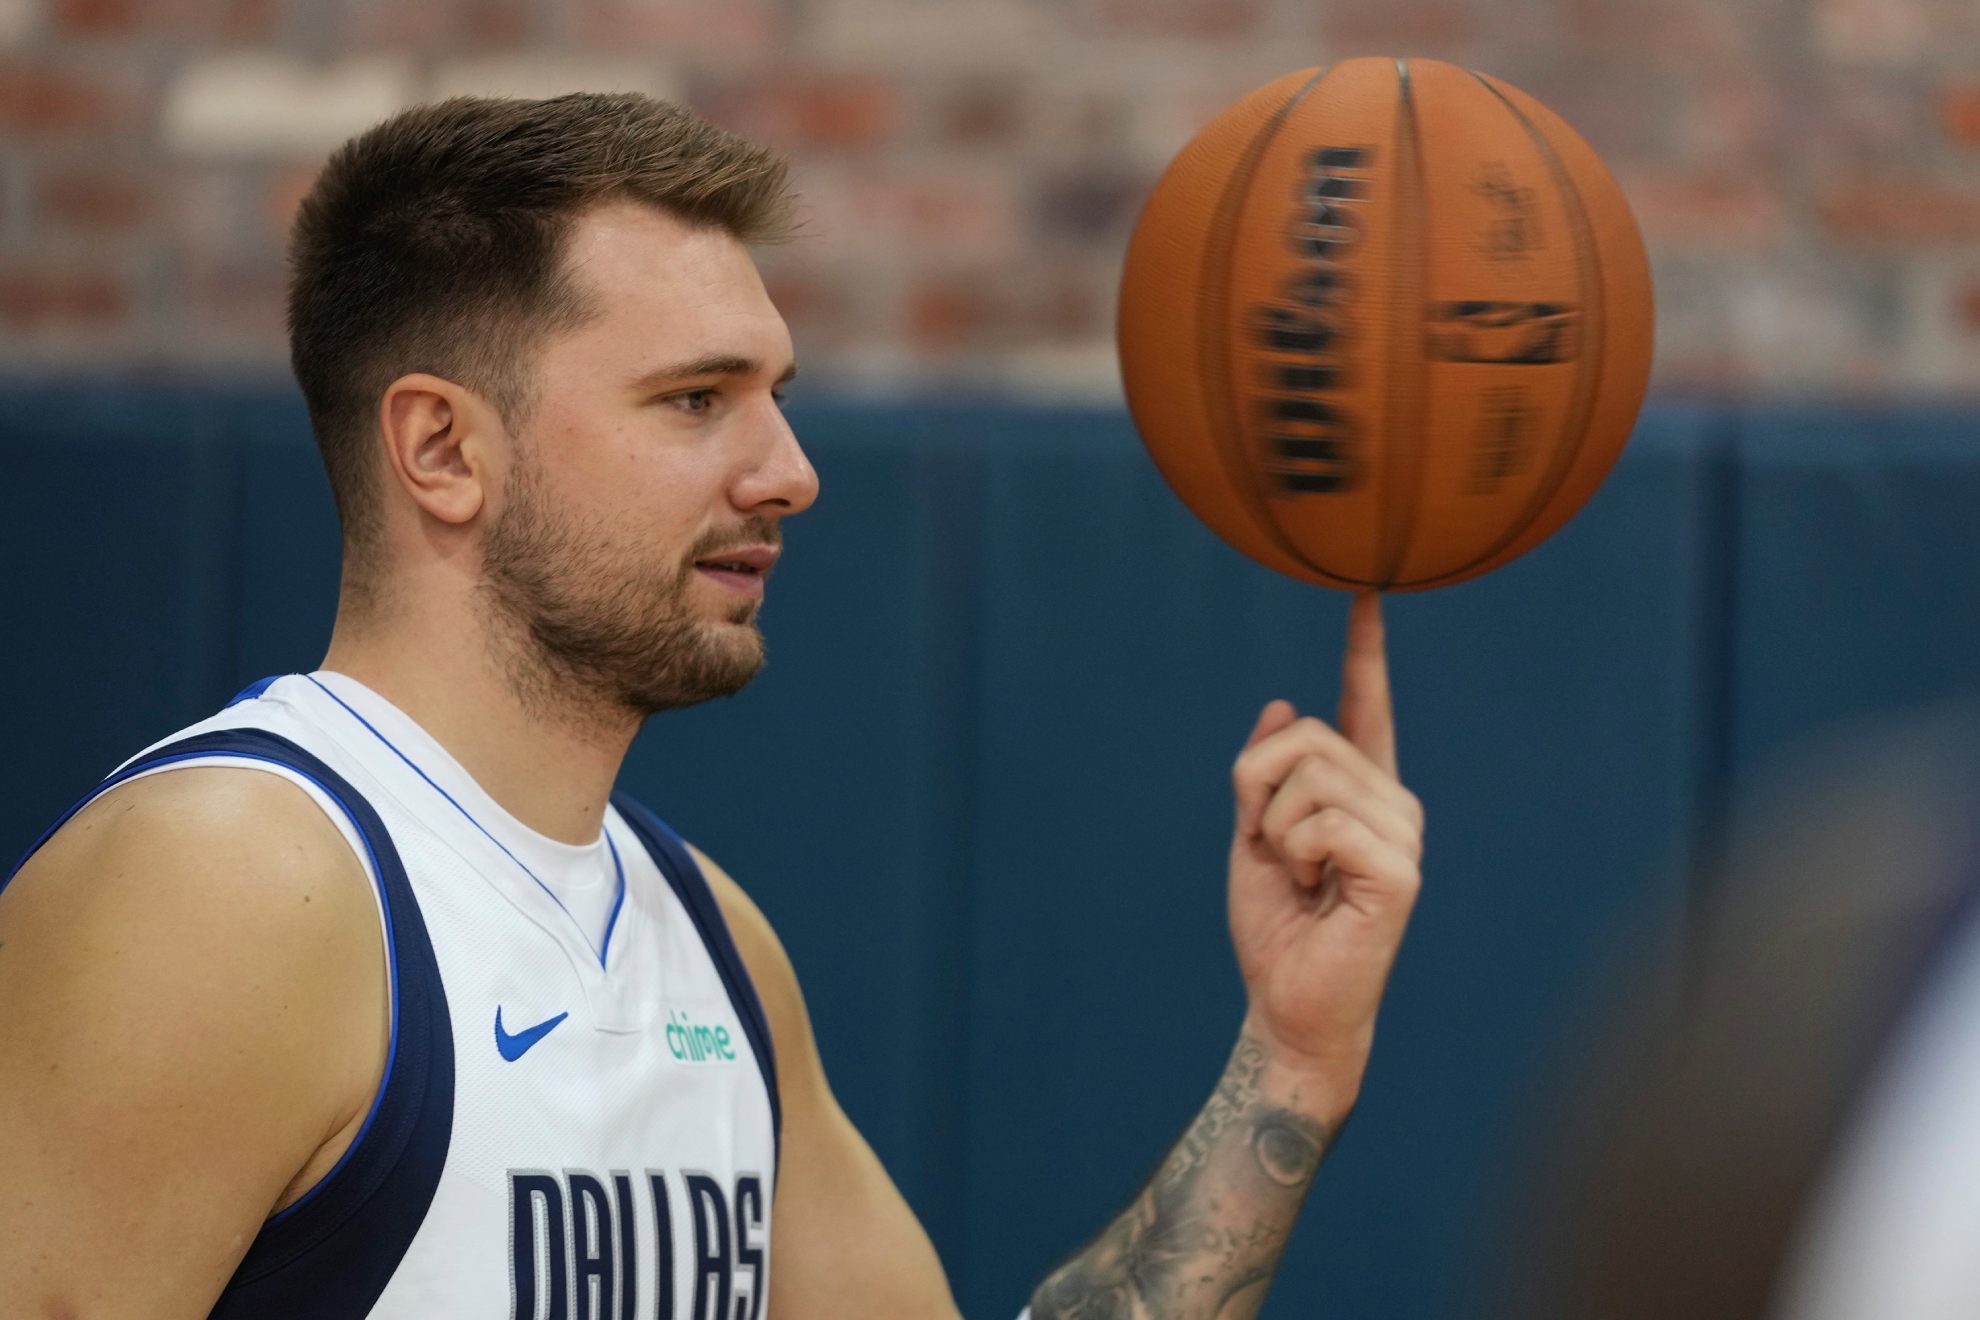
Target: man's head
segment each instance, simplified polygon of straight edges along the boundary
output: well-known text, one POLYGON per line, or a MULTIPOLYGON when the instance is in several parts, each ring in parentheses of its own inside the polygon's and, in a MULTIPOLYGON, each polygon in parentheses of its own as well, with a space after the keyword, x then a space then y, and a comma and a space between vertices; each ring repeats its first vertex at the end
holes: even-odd
POLYGON ((810 504, 816 480, 778 411, 777 389, 790 374, 790 341, 743 244, 783 236, 789 211, 782 160, 667 104, 632 95, 578 95, 537 102, 461 98, 408 111, 353 140, 333 156, 299 213, 292 242, 291 349, 343 523, 348 595, 360 602, 441 584, 472 593, 519 679, 645 712, 735 691, 761 664, 761 641, 753 626, 762 575, 724 573, 709 562, 777 544, 779 519, 810 504))

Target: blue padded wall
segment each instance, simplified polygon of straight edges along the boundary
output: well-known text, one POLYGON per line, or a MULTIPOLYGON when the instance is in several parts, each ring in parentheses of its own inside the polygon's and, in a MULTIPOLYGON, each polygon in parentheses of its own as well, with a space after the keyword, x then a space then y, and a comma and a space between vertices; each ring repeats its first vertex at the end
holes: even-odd
MULTIPOLYGON (((1223 923, 1222 874, 1230 821, 1227 768, 1261 703, 1274 695, 1331 716, 1345 601, 1255 569, 1177 509, 1121 423, 1084 420, 991 451, 974 894, 972 1003, 966 1281, 1035 1274, 1110 1212, 1202 1102, 1243 1006, 1223 923)), ((1537 1051, 1609 928, 1675 881, 1671 842, 1684 837, 1694 799, 1690 747, 1699 501, 1692 475, 1701 419, 1672 411, 1648 421, 1629 465, 1584 519, 1516 568, 1459 591, 1395 597, 1387 605, 1406 774, 1432 810, 1428 888, 1387 1005, 1381 1046, 1355 1126, 1299 1230, 1273 1309, 1294 1316, 1327 1297, 1339 1313, 1368 1317, 1461 1315, 1453 1259, 1487 1197, 1486 1169, 1537 1051)))
MULTIPOLYGON (((740 697, 655 720, 629 758, 624 781, 742 879, 775 921, 800 971, 835 1088, 929 1226, 968 1315, 1011 1316, 1041 1273, 1106 1223, 1204 1099, 1233 1040, 1242 998, 1222 921, 1229 762, 1261 703, 1276 694, 1331 712, 1344 601, 1253 567, 1185 515, 1115 413, 839 404, 795 415, 825 482, 819 507, 794 522, 765 618, 771 667, 740 697)), ((1684 864, 1743 772, 1831 719, 1917 703, 1970 681, 1980 638, 1980 423, 1972 413, 1664 406, 1650 410, 1612 480, 1566 531, 1512 567, 1454 590, 1392 598, 1388 614, 1406 777, 1431 810, 1426 890, 1388 1001, 1362 1106, 1307 1211, 1266 1315, 1432 1320, 1475 1312, 1474 1266, 1521 1181, 1516 1137, 1566 1028, 1582 1029, 1612 960, 1683 921, 1696 902, 1684 864)), ((140 745, 206 713, 255 676, 313 666, 326 640, 336 581, 335 523, 299 404, 284 392, 65 384, 1 389, 1 676, 8 690, 0 846, 21 847, 76 794, 140 745)))
POLYGON ((1812 728, 1903 704, 1916 704, 1980 676, 1980 416, 1939 409, 1849 411, 1800 408, 1749 413, 1739 422, 1738 511, 1732 582, 1731 668, 1737 685, 1732 758, 1745 764, 1783 751, 1812 728))

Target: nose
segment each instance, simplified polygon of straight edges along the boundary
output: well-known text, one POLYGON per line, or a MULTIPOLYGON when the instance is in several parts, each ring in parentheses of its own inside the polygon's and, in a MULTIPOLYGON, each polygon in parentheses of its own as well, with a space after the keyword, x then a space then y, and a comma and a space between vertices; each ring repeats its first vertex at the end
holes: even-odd
POLYGON ((730 498, 741 511, 753 513, 777 512, 783 516, 802 512, 814 503, 819 489, 819 478, 783 413, 774 402, 764 400, 762 444, 756 461, 738 475, 730 498))

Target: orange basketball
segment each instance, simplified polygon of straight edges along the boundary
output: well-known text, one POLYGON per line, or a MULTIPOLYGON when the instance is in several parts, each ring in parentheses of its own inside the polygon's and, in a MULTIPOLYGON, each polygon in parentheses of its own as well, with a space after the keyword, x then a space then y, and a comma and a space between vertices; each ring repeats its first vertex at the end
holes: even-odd
POLYGON ((1406 590, 1454 583, 1507 563, 1559 528, 1591 495, 1620 454, 1641 402, 1651 359, 1653 302, 1643 243, 1622 193, 1589 146, 1541 103, 1503 82, 1438 61, 1364 58, 1289 75, 1254 91, 1204 128, 1167 168, 1140 217, 1128 251, 1119 315, 1119 347, 1130 406, 1142 438, 1168 482, 1195 513, 1239 550, 1282 572, 1331 587, 1406 590))

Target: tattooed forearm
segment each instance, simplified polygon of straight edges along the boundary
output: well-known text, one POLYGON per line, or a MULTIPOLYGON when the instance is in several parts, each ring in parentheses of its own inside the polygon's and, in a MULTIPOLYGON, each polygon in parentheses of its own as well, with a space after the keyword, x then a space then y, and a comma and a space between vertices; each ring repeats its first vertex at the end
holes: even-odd
POLYGON ((1294 1221, 1333 1134, 1328 1126, 1291 1110, 1262 1093, 1265 1053, 1254 1040, 1242 1038, 1213 1096, 1132 1205, 1096 1241, 1049 1276, 1030 1300, 1034 1320, 1242 1320, 1257 1313, 1294 1221))

